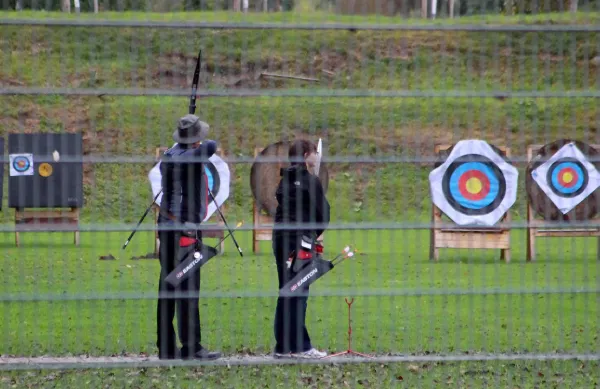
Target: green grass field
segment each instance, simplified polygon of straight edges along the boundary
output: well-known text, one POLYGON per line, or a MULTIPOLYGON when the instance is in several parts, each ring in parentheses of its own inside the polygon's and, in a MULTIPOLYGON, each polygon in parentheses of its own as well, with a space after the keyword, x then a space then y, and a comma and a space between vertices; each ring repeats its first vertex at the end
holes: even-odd
MULTIPOLYGON (((355 350, 382 355, 455 355, 543 353, 595 354, 598 349, 598 262, 589 241, 565 239, 541 244, 538 263, 523 262, 523 234, 513 233, 516 260, 509 264, 499 261, 497 251, 443 251, 439 263, 428 262, 427 232, 405 231, 333 232, 327 234, 327 247, 336 248, 352 240, 365 252, 353 262, 346 262, 312 289, 313 296, 309 301, 308 326, 315 344, 331 352, 346 349, 346 296, 355 297, 353 335, 355 350)), ((16 356, 42 356, 154 354, 156 280, 159 268, 155 260, 130 260, 152 250, 151 233, 138 235, 124 254, 118 253, 125 234, 84 233, 80 249, 68 248, 72 237, 66 234, 44 235, 24 234, 24 248, 12 248, 12 236, 4 235, 2 262, 7 263, 3 276, 4 301, 1 332, 2 354, 16 356), (113 253, 117 261, 99 261, 99 256, 113 253)), ((526 387, 548 384, 594 386, 598 378, 597 362, 508 362, 403 363, 322 367, 282 367, 185 368, 102 371, 53 371, 22 374, 4 373, 4 383, 46 382, 59 387, 83 380, 92 384, 104 379, 116 386, 154 387, 162 377, 179 386, 195 382, 233 387, 245 381, 276 388, 280 379, 294 387, 311 382, 320 387, 337 387, 347 381, 352 387, 371 387, 382 384, 456 387, 507 385, 526 387)), ((250 235, 246 233, 238 236, 247 258, 240 259, 229 242, 226 255, 213 260, 203 271, 201 311, 204 342, 228 355, 270 353, 273 347, 272 322, 276 296, 275 269, 268 242, 262 243, 260 255, 250 255, 250 235)))
MULTIPOLYGON (((350 89, 428 91, 598 91, 599 67, 590 60, 600 54, 599 33, 523 33, 222 30, 202 30, 1 26, 0 54, 0 87, 141 88, 189 90, 197 50, 202 46, 204 59, 203 87, 216 90, 251 89, 321 91, 350 89), (318 84, 256 78, 263 71, 319 77, 318 84)), ((539 239, 537 262, 525 263, 525 230, 512 231, 512 263, 499 261, 499 252, 474 250, 442 251, 440 262, 429 262, 427 230, 347 230, 326 232, 326 250, 333 252, 352 241, 365 254, 339 267, 313 287, 307 322, 315 346, 334 352, 346 349, 346 297, 355 296, 353 335, 356 350, 381 355, 598 354, 600 266, 594 239, 539 239)), ((433 166, 420 161, 433 156, 433 145, 474 137, 510 146, 515 157, 523 161, 527 145, 570 137, 597 144, 600 109, 595 99, 575 98, 298 98, 200 98, 198 111, 212 126, 212 135, 232 160, 232 185, 226 213, 231 226, 242 220, 250 227, 252 207, 249 173, 254 148, 293 137, 325 138, 329 157, 405 157, 413 163, 330 163, 330 197, 333 222, 353 226, 363 223, 428 223, 430 206, 427 177, 433 166)), ((0 233, 1 288, 0 355, 42 356, 155 354, 155 299, 159 266, 156 260, 130 260, 153 250, 152 232, 139 232, 125 253, 119 250, 130 232, 82 232, 80 248, 73 247, 71 234, 23 234, 23 247, 15 248, 13 234, 0 233), (117 260, 98 260, 111 253, 117 260)), ((599 388, 599 362, 575 361, 516 361, 388 363, 306 366, 191 367, 0 372, 0 387, 97 387, 103 384, 118 387, 328 387, 599 388)), ((186 97, 74 97, 54 96, 0 96, 0 134, 23 131, 83 131, 86 156, 153 156, 156 147, 170 145, 175 120, 188 111, 186 97)), ((260 253, 253 256, 250 230, 236 234, 246 256, 242 260, 228 240, 226 255, 212 260, 203 271, 201 311, 204 343, 229 355, 270 353, 273 347, 272 322, 276 299, 276 272, 269 242, 262 242, 260 253)), ((84 165, 85 201, 81 223, 100 226, 136 222, 152 197, 146 176, 152 164, 98 164, 84 165)), ((79 16, 86 19, 196 21, 393 23, 395 19, 308 13, 235 15, 221 12, 161 14, 117 13, 79 16)), ((555 23, 596 25, 600 20, 597 11, 520 17, 468 17, 442 23, 529 24, 555 23)), ((512 215, 519 222, 525 217, 524 167, 521 161, 519 196, 512 215)), ((0 18, 75 18, 58 13, 0 12, 0 18)), ((10 229, 13 213, 7 207, 7 184, 0 222, 10 229)), ((404 24, 441 23, 409 19, 404 24)))
MULTIPOLYGON (((524 263, 522 234, 514 233, 515 261, 509 265, 499 260, 498 251, 443 252, 439 263, 428 262, 428 232, 403 231, 335 232, 327 234, 327 246, 333 251, 352 241, 365 253, 351 262, 346 262, 312 289, 310 309, 310 326, 316 344, 333 351, 345 346, 346 307, 343 296, 355 294, 355 340, 360 347, 371 352, 434 353, 492 352, 593 352, 599 348, 597 316, 598 261, 584 240, 563 240, 562 248, 541 244, 539 263, 524 263), (551 294, 562 289, 568 293, 551 294)), ((4 307, 2 342, 5 353, 24 356, 83 354, 101 356, 127 352, 152 353, 155 327, 154 311, 158 265, 156 260, 130 260, 153 250, 149 233, 140 234, 124 254, 119 252, 125 234, 85 233, 80 249, 69 249, 70 236, 60 234, 57 238, 43 237, 41 242, 35 244, 36 235, 28 235, 23 248, 13 249, 11 239, 5 240, 3 261, 20 260, 5 269, 3 288, 14 301, 4 307), (111 253, 117 257, 116 261, 102 261, 97 258, 111 253), (36 296, 38 301, 20 302, 36 296)), ((256 353, 268 353, 272 348, 272 319, 277 291, 275 265, 267 242, 263 243, 260 255, 251 255, 250 233, 239 234, 239 240, 248 255, 243 259, 236 255, 232 243, 228 244, 228 254, 211 262, 203 273, 202 292, 208 295, 202 303, 202 314, 207 343, 230 353, 246 350, 256 353)))

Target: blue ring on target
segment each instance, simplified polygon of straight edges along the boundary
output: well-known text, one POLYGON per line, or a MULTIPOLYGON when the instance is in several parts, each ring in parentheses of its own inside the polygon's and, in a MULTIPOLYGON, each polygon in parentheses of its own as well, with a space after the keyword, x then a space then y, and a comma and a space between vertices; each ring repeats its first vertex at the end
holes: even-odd
POLYGON ((463 207, 471 209, 481 209, 491 204, 498 195, 499 191, 499 182, 495 175, 493 170, 486 164, 479 162, 468 162, 459 166, 450 176, 450 193, 455 200, 463 207), (465 198, 461 192, 459 186, 459 181, 461 176, 470 171, 482 172, 489 181, 489 191, 481 200, 474 200, 465 198))
POLYGON ((13 168, 18 172, 24 172, 28 170, 30 168, 31 164, 30 160, 28 158, 21 156, 17 156, 13 161, 13 168), (19 162, 23 162, 24 167, 19 166, 19 162))
POLYGON ((214 182, 214 181, 212 173, 209 168, 205 167, 205 172, 207 176, 208 185, 211 191, 213 190, 214 182))
POLYGON ((564 193, 570 194, 576 192, 584 183, 584 175, 583 171, 580 166, 572 162, 561 162, 553 169, 552 173, 551 184, 555 187, 560 191, 564 193), (559 179, 559 175, 562 170, 569 168, 573 169, 575 171, 577 180, 572 187, 567 187, 561 184, 559 179))
MULTIPOLYGON (((205 173, 207 177, 208 185, 214 196, 216 197, 219 191, 220 187, 220 181, 218 173, 213 163, 209 161, 209 162, 204 164, 205 169, 205 173)), ((209 196, 209 200, 212 201, 212 200, 209 196)))
POLYGON ((575 197, 584 192, 588 184, 589 179, 587 170, 581 162, 574 158, 561 158, 554 162, 548 169, 546 178, 549 186, 553 193, 558 196, 568 198, 575 197), (572 169, 577 176, 576 179, 577 180, 573 187, 566 187, 560 183, 559 174, 565 169, 572 169))
MULTIPOLYGON (((499 207, 503 200, 506 193, 506 180, 499 166, 490 159, 482 155, 476 154, 468 154, 455 159, 447 168, 442 179, 442 191, 449 204, 456 210, 466 215, 484 215, 489 213, 499 207), (459 185, 462 177, 472 171, 477 175, 486 179, 489 183, 489 191, 482 195, 482 199, 468 199, 461 192, 459 185)), ((474 198, 478 194, 473 194, 474 198)))

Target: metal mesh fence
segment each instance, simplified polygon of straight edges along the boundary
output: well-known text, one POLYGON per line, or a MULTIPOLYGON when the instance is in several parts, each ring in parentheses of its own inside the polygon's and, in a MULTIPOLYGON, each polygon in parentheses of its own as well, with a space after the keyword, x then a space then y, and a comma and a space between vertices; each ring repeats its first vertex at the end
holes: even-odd
MULTIPOLYGON (((117 366, 156 366, 156 301, 160 269, 155 250, 155 214, 152 210, 125 251, 120 248, 153 198, 148 176, 160 147, 171 147, 177 119, 185 114, 198 48, 203 48, 197 114, 212 127, 208 138, 216 140, 230 171, 230 193, 222 211, 234 232, 245 256, 241 258, 228 238, 223 253, 203 267, 200 295, 202 343, 225 354, 224 364, 299 363, 272 359, 274 310, 277 297, 277 275, 270 241, 253 242, 253 201, 250 174, 256 151, 282 140, 301 138, 325 141, 323 162, 330 172, 327 196, 331 204, 331 223, 324 237, 326 252, 336 253, 349 243, 357 247, 357 256, 334 269, 310 289, 307 325, 314 346, 332 352, 347 348, 347 308, 343 297, 353 297, 353 347, 383 362, 495 361, 598 359, 599 275, 597 232, 577 237, 536 237, 535 261, 527 261, 530 243, 526 173, 529 145, 544 145, 565 138, 599 145, 600 18, 592 1, 583 12, 512 16, 491 14, 433 21, 372 16, 343 16, 327 11, 257 14, 203 12, 186 14, 81 14, 77 17, 2 12, 0 19, 0 130, 6 139, 9 133, 81 133, 83 138, 83 168, 84 204, 79 213, 79 245, 74 245, 73 227, 52 227, 63 232, 47 232, 46 225, 14 225, 15 211, 7 204, 10 185, 5 183, 2 207, 2 255, 0 341, 1 368, 117 366), (510 263, 501 260, 499 248, 474 248, 495 240, 487 235, 463 249, 439 249, 439 259, 432 260, 432 202, 429 175, 440 160, 434 147, 477 138, 510 149, 509 162, 519 170, 516 201, 509 211, 510 263), (15 231, 19 231, 19 248, 15 244, 15 231)), ((546 222, 537 217, 537 226, 547 228, 598 228, 596 219, 546 222)), ((204 231, 221 230, 219 214, 214 213, 204 231)), ((5 180, 9 177, 9 152, 4 148, 5 180)))

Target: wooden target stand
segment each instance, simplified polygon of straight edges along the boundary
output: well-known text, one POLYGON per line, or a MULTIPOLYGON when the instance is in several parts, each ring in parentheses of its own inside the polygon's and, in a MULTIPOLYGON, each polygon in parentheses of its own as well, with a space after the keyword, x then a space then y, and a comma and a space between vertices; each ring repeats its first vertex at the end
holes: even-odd
MULTIPOLYGON (((223 228, 216 230, 213 229, 202 231, 202 238, 212 238, 223 239, 225 235, 225 224, 221 219, 217 210, 209 220, 216 216, 220 220, 215 223, 201 223, 205 225, 216 225, 223 228)), ((160 208, 155 202, 152 206, 154 213, 154 221, 156 226, 158 227, 158 219, 160 208)), ((155 153, 155 157, 157 164, 160 159, 160 156, 169 148, 165 147, 157 147, 155 153)), ((159 238, 158 229, 155 232, 155 238, 154 251, 155 255, 159 255, 159 238)), ((218 148, 216 154, 225 160, 225 158, 221 148, 218 148)), ((224 239, 220 244, 220 254, 224 254, 224 239)), ((225 214, 225 203, 219 207, 224 216, 225 214)))
MULTIPOLYGON (((21 208, 15 208, 15 225, 32 225, 49 227, 46 231, 54 232, 52 226, 58 225, 63 226, 74 226, 76 229, 79 225, 80 208, 70 208, 70 210, 61 209, 51 210, 37 210, 21 208)), ((80 245, 80 234, 78 230, 74 230, 74 243, 77 247, 80 245)), ((20 245, 20 233, 15 230, 15 243, 18 248, 20 245)))
MULTIPOLYGON (((526 261, 535 261, 536 257, 535 243, 537 237, 597 237, 597 256, 600 261, 600 228, 596 227, 582 228, 549 227, 541 228, 539 224, 552 224, 547 221, 542 221, 536 218, 536 213, 531 204, 529 196, 527 196, 527 220, 528 224, 527 231, 527 250, 526 261)), ((527 160, 529 164, 533 157, 534 153, 545 145, 529 145, 527 149, 527 160)), ((589 220, 593 222, 600 223, 600 218, 596 217, 589 220)), ((599 144, 593 144, 592 147, 596 148, 600 148, 599 144)))
MULTIPOLYGON (((266 212, 258 206, 255 199, 253 199, 253 230, 252 234, 253 246, 253 253, 259 253, 259 241, 268 241, 272 240, 272 231, 274 224, 274 218, 266 213, 266 212)), ((264 148, 254 148, 254 159, 258 156, 263 149, 264 148)))
MULTIPOLYGON (((439 260, 439 249, 443 248, 460 249, 500 249, 500 259, 508 263, 511 259, 510 238, 510 227, 484 227, 470 228, 459 226, 447 228, 441 228, 440 224, 444 223, 442 219, 442 211, 434 204, 432 199, 432 227, 430 231, 430 260, 439 260)), ((442 151, 449 149, 452 145, 436 145, 434 149, 435 154, 438 155, 442 151)), ((510 210, 501 217, 500 223, 510 223, 511 219, 510 210)), ((507 157, 510 156, 510 148, 503 146, 497 146, 507 157)))

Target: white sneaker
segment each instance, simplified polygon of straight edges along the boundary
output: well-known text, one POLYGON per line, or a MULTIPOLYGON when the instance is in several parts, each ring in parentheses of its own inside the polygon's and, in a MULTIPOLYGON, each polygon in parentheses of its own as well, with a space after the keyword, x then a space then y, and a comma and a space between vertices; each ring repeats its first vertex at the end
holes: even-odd
POLYGON ((291 357, 296 358, 303 358, 307 359, 316 358, 322 358, 328 355, 326 354, 328 353, 320 351, 314 348, 304 352, 291 354, 291 357))

